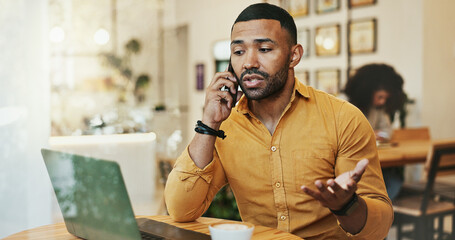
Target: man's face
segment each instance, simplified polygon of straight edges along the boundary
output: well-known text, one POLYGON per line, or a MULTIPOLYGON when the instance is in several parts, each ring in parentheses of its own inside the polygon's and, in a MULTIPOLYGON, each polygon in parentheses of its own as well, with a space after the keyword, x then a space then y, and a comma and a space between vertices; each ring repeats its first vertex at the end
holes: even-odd
POLYGON ((279 95, 285 84, 288 76, 291 48, 289 42, 289 34, 286 30, 281 28, 280 22, 276 20, 262 19, 260 20, 252 20, 244 22, 239 22, 234 25, 231 35, 231 63, 242 90, 248 99, 259 100, 275 95, 279 95))

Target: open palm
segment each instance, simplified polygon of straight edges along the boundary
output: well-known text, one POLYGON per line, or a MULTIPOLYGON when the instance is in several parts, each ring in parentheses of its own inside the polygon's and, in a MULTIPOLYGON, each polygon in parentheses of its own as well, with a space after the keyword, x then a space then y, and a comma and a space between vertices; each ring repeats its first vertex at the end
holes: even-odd
POLYGON ((369 162, 366 158, 357 163, 356 168, 350 171, 345 172, 338 176, 334 179, 328 179, 325 184, 322 180, 316 180, 315 183, 317 190, 313 190, 305 186, 301 187, 303 191, 311 196, 320 202, 324 206, 330 209, 335 210, 339 210, 350 200, 357 189, 357 183, 361 178, 369 162))

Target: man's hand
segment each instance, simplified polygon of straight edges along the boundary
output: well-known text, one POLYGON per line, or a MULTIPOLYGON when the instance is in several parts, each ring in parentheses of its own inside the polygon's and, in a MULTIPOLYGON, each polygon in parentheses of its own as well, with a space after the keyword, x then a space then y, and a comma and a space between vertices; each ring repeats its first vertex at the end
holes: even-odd
POLYGON ((218 130, 221 123, 229 117, 231 110, 235 103, 242 95, 237 93, 237 81, 232 73, 227 71, 221 72, 215 74, 210 84, 206 90, 206 96, 203 115, 202 122, 210 127, 218 130), (230 91, 223 91, 219 90, 225 85, 230 91), (233 99, 231 94, 237 95, 237 99, 233 99))
POLYGON ((313 190, 305 186, 300 187, 304 192, 308 194, 320 202, 324 206, 332 210, 339 210, 350 200, 357 189, 357 184, 360 180, 369 162, 366 158, 357 163, 355 169, 347 172, 345 172, 334 179, 329 179, 325 184, 320 180, 316 180, 315 183, 317 190, 313 190))
MULTIPOLYGON (((228 71, 220 72, 215 74, 210 84, 206 90, 206 96, 202 121, 207 126, 216 130, 219 130, 221 123, 229 117, 232 108, 235 102, 242 96, 241 92, 237 93, 237 81, 232 73, 228 71), (225 86, 230 91, 224 91, 220 90, 225 86), (237 99, 233 99, 232 94, 237 95, 237 99)), ((189 155, 198 168, 202 169, 212 161, 215 141, 216 141, 216 137, 212 135, 202 134, 196 133, 188 148, 189 155)))

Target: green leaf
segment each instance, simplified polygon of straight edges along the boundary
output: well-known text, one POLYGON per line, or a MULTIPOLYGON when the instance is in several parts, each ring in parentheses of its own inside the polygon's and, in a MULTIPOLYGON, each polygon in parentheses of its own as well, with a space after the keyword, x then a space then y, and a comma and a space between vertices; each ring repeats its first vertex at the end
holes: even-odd
POLYGON ((145 74, 141 74, 137 79, 135 85, 135 89, 138 90, 136 89, 144 88, 148 86, 150 80, 149 76, 145 74))
POLYGON ((130 40, 126 43, 125 48, 127 51, 128 52, 132 53, 136 53, 140 52, 141 47, 140 42, 136 39, 132 39, 130 40))

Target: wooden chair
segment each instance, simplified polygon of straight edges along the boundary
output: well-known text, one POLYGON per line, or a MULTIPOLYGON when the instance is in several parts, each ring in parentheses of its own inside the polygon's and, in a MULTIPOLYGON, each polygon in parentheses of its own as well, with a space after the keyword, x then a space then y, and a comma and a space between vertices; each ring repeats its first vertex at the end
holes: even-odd
POLYGON ((430 132, 428 127, 421 127, 417 128, 408 128, 394 129, 391 140, 391 142, 396 142, 414 140, 430 140, 430 132))
POLYGON ((157 190, 159 191, 162 196, 160 202, 158 210, 158 214, 164 215, 168 215, 164 197, 164 188, 166 184, 168 177, 168 176, 172 170, 175 163, 175 159, 166 159, 160 158, 157 162, 159 171, 159 186, 157 186, 157 190))
POLYGON ((397 239, 401 239, 405 236, 410 236, 414 239, 423 239, 425 240, 434 239, 435 235, 439 239, 455 239, 455 202, 443 198, 434 191, 434 185, 436 176, 455 170, 455 139, 434 142, 428 156, 426 164, 428 170, 426 176, 425 186, 423 191, 417 191, 413 192, 403 191, 393 203, 393 207, 395 214, 395 218, 394 223, 397 227, 397 239), (450 234, 443 232, 443 224, 445 216, 452 216, 452 230, 450 234), (412 231, 408 232, 403 232, 402 226, 411 222, 414 227, 412 231), (438 229, 434 228, 435 219, 438 219, 438 229))

